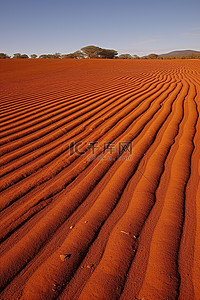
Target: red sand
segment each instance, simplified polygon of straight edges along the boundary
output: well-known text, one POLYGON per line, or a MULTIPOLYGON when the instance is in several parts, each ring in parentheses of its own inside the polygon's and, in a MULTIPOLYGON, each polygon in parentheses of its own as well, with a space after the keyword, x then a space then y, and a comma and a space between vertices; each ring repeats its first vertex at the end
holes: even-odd
POLYGON ((150 299, 200 299, 200 143, 200 124, 199 120, 200 104, 200 61, 196 60, 64 60, 0 60, 0 93, 1 97, 0 134, 0 242, 0 299, 74 299, 150 299), (126 151, 119 156, 119 150, 126 144, 126 151), (103 149, 108 142, 112 143, 108 149, 103 149), (78 143, 76 153, 72 143, 78 143), (94 148, 88 146, 97 141, 94 148))

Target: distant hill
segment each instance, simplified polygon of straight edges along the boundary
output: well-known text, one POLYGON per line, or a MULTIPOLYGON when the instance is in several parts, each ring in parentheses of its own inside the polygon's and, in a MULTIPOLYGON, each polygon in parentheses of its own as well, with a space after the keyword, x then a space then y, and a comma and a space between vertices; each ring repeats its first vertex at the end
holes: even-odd
POLYGON ((200 54, 200 51, 192 50, 178 50, 174 51, 167 53, 158 55, 161 57, 165 57, 178 56, 184 56, 192 54, 200 54))

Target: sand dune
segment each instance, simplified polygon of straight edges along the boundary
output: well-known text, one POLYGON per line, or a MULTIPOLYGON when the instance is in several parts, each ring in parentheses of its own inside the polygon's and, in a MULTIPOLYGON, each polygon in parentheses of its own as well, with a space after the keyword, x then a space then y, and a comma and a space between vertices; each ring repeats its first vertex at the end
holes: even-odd
POLYGON ((200 62, 196 60, 154 60, 130 60, 2 60, 0 75, 1 108, 0 127, 0 289, 0 299, 83 299, 182 299, 200 299, 200 166, 199 162, 200 150, 199 140, 200 136, 199 112, 200 108, 200 62))

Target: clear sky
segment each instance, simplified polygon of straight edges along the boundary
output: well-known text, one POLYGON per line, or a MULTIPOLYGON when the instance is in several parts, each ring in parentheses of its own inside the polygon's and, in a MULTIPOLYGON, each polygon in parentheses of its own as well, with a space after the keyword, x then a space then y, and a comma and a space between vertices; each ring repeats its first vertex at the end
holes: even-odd
POLYGON ((99 0, 0 0, 0 52, 4 52, 10 55, 17 52, 29 54, 35 53, 39 55, 46 53, 52 53, 59 52, 63 54, 73 52, 87 45, 94 45, 117 50, 120 54, 125 53, 136 54, 141 56, 151 53, 164 53, 174 50, 187 49, 200 50, 200 0, 99 0))

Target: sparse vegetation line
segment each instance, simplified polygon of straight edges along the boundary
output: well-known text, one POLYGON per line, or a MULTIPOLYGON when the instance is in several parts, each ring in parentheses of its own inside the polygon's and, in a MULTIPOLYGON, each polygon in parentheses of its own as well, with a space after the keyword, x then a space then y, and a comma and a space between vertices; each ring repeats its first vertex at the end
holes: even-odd
MULTIPOLYGON (((169 53, 159 55, 154 53, 145 56, 139 57, 138 55, 124 54, 119 55, 117 51, 112 49, 105 49, 92 45, 81 48, 73 53, 63 54, 59 53, 49 54, 41 54, 38 58, 38 54, 31 54, 30 57, 26 54, 17 53, 13 54, 13 59, 41 59, 200 59, 200 51, 188 50, 177 51, 173 51, 169 53)), ((0 59, 9 59, 12 57, 4 53, 0 53, 0 59)))

